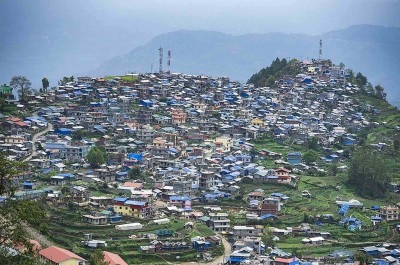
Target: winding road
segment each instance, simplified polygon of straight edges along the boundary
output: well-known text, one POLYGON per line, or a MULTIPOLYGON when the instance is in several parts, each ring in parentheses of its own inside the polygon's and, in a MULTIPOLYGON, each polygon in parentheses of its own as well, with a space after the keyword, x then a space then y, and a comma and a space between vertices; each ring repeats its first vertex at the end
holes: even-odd
POLYGON ((224 254, 218 257, 212 261, 208 262, 185 262, 180 264, 183 265, 200 264, 203 265, 219 265, 224 264, 224 261, 230 256, 231 252, 232 251, 231 246, 227 240, 223 237, 219 235, 222 239, 222 243, 224 247, 224 254))
POLYGON ((221 236, 222 240, 222 243, 224 247, 224 254, 221 256, 210 262, 205 263, 201 263, 199 264, 206 265, 217 265, 224 264, 225 259, 229 258, 229 257, 231 253, 231 246, 227 240, 225 238, 221 236))
POLYGON ((50 123, 48 123, 48 125, 46 129, 37 133, 32 136, 32 144, 33 142, 32 148, 32 152, 29 156, 24 159, 23 158, 23 162, 26 162, 30 160, 31 158, 37 154, 37 148, 36 146, 37 138, 45 134, 51 130, 53 130, 53 125, 50 123))

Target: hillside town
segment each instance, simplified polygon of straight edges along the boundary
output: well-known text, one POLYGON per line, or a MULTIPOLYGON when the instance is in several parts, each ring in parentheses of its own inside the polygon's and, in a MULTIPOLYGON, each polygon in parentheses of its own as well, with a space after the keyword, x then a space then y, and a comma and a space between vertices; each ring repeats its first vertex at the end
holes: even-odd
MULTIPOLYGON (((289 63, 297 69, 294 74, 283 74, 268 88, 232 81, 228 78, 169 73, 127 74, 122 76, 78 77, 36 94, 31 94, 24 105, 15 98, 13 88, 6 84, 0 87, 0 94, 15 111, 11 113, 0 113, 0 149, 10 161, 25 162, 28 166, 15 180, 17 187, 13 195, 0 197, 1 203, 11 200, 42 200, 49 210, 49 233, 46 240, 30 238, 41 261, 53 264, 88 264, 87 257, 95 249, 100 249, 107 264, 139 264, 133 258, 141 256, 143 264, 188 264, 195 261, 204 264, 264 264, 287 265, 305 264, 360 263, 359 256, 376 264, 398 264, 400 256, 398 237, 400 211, 397 199, 398 186, 392 182, 392 199, 387 201, 360 198, 340 179, 348 171, 349 154, 360 142, 358 134, 361 130, 380 125, 370 120, 382 111, 376 106, 364 104, 355 97, 362 89, 348 80, 349 70, 328 60, 293 61, 289 63)), ((373 150, 386 151, 392 143, 388 140, 371 144, 373 150)), ((11 255, 19 255, 24 249, 17 247, 8 250, 11 255)))

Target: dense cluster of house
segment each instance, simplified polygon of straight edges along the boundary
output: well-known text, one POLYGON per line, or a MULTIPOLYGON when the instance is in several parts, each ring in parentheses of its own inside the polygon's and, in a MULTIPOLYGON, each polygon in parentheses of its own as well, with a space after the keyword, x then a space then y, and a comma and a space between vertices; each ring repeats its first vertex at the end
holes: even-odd
MULTIPOLYGON (((160 207, 155 205, 157 201, 164 201, 163 213, 204 223, 217 233, 232 233, 235 250, 230 257, 233 263, 256 258, 253 253, 262 254, 266 249, 260 238, 264 232, 262 226, 231 226, 228 215, 218 207, 205 207, 204 211, 193 210, 193 202, 216 204, 237 194, 242 182, 259 183, 279 183, 294 186, 298 178, 293 174, 306 170, 320 170, 317 165, 305 164, 302 152, 290 152, 284 155, 265 149, 257 151, 253 141, 268 135, 279 144, 289 140, 297 144, 303 144, 314 138, 326 153, 318 159, 327 163, 345 160, 343 150, 333 151, 332 146, 337 143, 347 146, 357 145, 356 132, 369 124, 364 112, 379 113, 372 105, 363 110, 350 96, 358 91, 358 87, 346 82, 348 72, 325 61, 303 61, 297 63, 300 74, 293 76, 282 76, 276 83, 276 88, 246 85, 221 77, 217 78, 180 74, 161 75, 157 74, 130 75, 132 79, 79 77, 73 82, 69 82, 39 96, 31 96, 29 104, 37 108, 34 114, 21 118, 0 115, 2 133, 0 137, 0 150, 5 152, 11 160, 20 160, 32 154, 30 161, 31 171, 20 175, 23 182, 19 196, 40 196, 44 193, 51 197, 58 197, 60 187, 71 186, 71 196, 79 205, 92 206, 94 210, 104 207, 106 211, 95 211, 82 216, 82 221, 97 225, 121 222, 125 217, 149 220, 160 217, 160 207), (86 156, 94 146, 104 146, 107 155, 106 162, 97 168, 91 169, 86 156), (93 197, 87 186, 94 183, 104 185, 120 196, 93 197), (30 176, 50 174, 51 189, 36 189, 30 176), (263 160, 275 161, 275 167, 263 167, 263 160), (50 124, 52 128, 46 135, 36 135, 50 124), (80 185, 70 184, 79 179, 80 185)), ((246 215, 247 219, 279 218, 281 209, 290 197, 280 193, 267 194, 260 188, 246 195, 247 202, 246 215)), ((201 238, 192 242, 177 242, 170 245, 156 240, 140 249, 144 252, 152 252, 202 247, 210 242, 201 238)), ((309 238, 302 242, 308 244, 321 244, 328 234, 310 234, 309 238)), ((398 211, 384 208, 380 217, 389 220, 399 219, 398 211)), ((282 259, 281 264, 293 264, 298 260, 288 261, 282 259)), ((293 232, 274 229, 274 234, 293 232)), ((7 86, 2 86, 2 93, 9 93, 7 86)))

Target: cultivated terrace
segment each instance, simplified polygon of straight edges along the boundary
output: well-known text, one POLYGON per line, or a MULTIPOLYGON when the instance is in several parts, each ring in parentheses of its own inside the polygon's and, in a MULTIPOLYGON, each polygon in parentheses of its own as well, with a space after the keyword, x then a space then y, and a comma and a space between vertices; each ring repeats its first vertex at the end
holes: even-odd
MULTIPOLYGON (((40 234, 33 226, 26 229, 39 259, 57 264, 73 260, 86 265, 97 256, 110 264, 171 264, 195 261, 207 264, 225 263, 234 264, 297 264, 311 262, 327 263, 377 260, 381 264, 394 264, 400 256, 399 236, 400 218, 398 186, 400 163, 400 112, 386 102, 383 87, 373 87, 361 73, 356 74, 342 65, 336 66, 330 60, 292 61, 278 60, 251 77, 247 84, 231 81, 226 77, 195 76, 177 73, 129 74, 121 76, 64 78, 58 86, 25 96, 25 102, 18 101, 12 96, 13 88, 7 85, 1 86, 0 149, 7 160, 25 162, 23 169, 12 179, 17 189, 11 194, 4 194, 0 201, 38 201, 45 213, 47 226, 40 234), (63 262, 53 257, 64 257, 63 262)), ((17 256, 25 250, 18 246, 6 249, 11 256, 17 256)))

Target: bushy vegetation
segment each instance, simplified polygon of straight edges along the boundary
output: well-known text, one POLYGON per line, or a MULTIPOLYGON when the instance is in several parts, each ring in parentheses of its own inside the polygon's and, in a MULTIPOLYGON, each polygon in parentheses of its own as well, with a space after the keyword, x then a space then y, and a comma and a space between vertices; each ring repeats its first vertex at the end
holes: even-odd
POLYGON ((97 167, 100 165, 104 164, 106 161, 107 156, 106 153, 104 146, 101 146, 97 147, 93 147, 89 152, 87 156, 87 159, 91 166, 93 167, 97 167))
POLYGON ((296 60, 294 59, 288 62, 284 57, 282 60, 276 58, 269 67, 263 68, 257 73, 251 76, 247 83, 251 83, 259 87, 265 86, 272 87, 274 86, 276 81, 283 75, 294 75, 298 73, 298 68, 295 64, 296 60))
POLYGON ((384 160, 381 155, 377 152, 367 147, 363 147, 358 150, 354 154, 350 164, 349 173, 349 183, 354 186, 356 190, 359 194, 363 196, 376 197, 383 197, 386 193, 390 180, 388 176, 387 168, 384 160))

